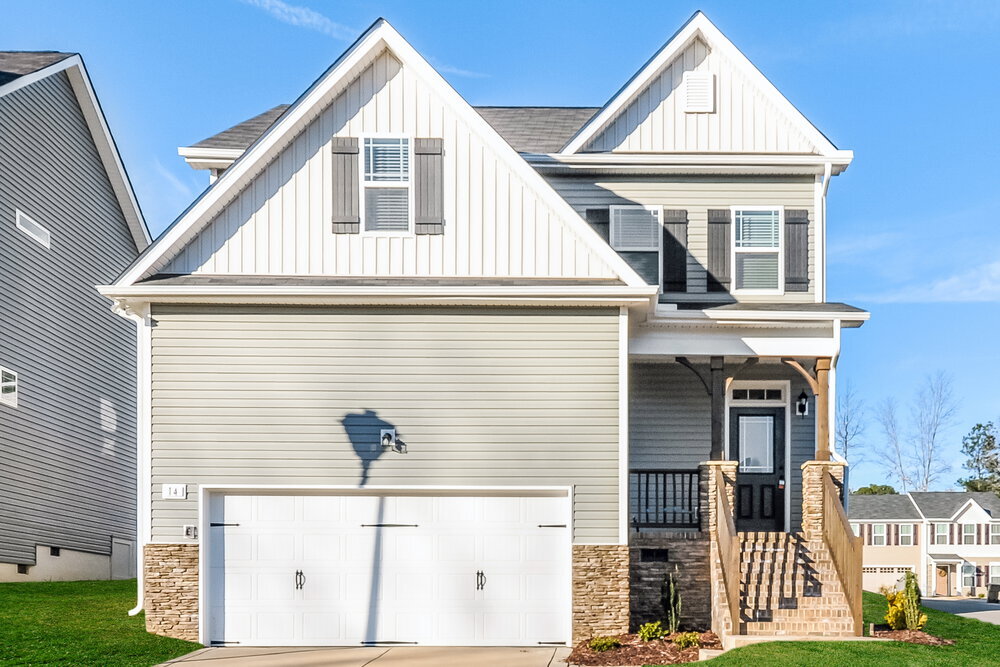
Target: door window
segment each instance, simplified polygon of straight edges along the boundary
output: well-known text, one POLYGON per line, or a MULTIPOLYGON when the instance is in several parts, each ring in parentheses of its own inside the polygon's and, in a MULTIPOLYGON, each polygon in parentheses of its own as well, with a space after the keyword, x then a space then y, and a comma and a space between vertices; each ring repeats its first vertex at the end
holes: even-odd
POLYGON ((739 420, 739 472, 746 473, 772 473, 774 469, 773 455, 774 451, 774 417, 769 415, 740 415, 739 420))

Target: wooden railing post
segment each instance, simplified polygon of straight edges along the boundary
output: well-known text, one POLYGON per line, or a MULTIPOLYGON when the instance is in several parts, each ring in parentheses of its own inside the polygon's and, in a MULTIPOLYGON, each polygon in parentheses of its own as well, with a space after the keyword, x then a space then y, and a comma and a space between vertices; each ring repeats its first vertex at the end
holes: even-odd
POLYGON ((702 464, 701 468, 706 493, 702 516, 703 530, 707 530, 709 535, 712 596, 712 627, 719 636, 740 634, 740 606, 739 595, 740 573, 740 548, 733 517, 734 485, 738 465, 737 461, 711 461, 702 464))
POLYGON ((820 461, 831 461, 830 441, 829 408, 830 403, 829 386, 829 375, 831 367, 831 359, 827 357, 822 357, 816 359, 816 377, 817 389, 815 398, 816 408, 816 459, 820 461))

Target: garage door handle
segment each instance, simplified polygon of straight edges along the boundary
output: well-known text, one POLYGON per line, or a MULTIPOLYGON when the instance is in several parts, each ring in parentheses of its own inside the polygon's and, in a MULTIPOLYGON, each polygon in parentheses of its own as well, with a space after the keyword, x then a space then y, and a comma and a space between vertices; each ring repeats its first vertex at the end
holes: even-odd
POLYGON ((304 574, 301 570, 297 570, 295 574, 295 588, 298 590, 304 588, 305 578, 304 574))
POLYGON ((486 577, 483 571, 477 571, 476 576, 477 576, 476 583, 476 590, 483 590, 485 587, 486 577))

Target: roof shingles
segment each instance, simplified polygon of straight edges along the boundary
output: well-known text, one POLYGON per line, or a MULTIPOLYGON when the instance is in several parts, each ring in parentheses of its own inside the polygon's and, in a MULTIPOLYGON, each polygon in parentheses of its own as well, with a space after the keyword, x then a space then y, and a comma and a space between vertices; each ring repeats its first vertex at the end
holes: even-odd
POLYGON ((22 76, 28 75, 66 59, 75 54, 53 51, 0 51, 0 87, 22 76))

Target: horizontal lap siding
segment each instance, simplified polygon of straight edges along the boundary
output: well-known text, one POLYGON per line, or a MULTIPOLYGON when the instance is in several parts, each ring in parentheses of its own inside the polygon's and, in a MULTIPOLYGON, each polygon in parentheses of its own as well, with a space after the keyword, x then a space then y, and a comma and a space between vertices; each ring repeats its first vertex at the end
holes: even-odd
POLYGON ((694 469, 710 458, 711 440, 711 428, 710 399, 704 387, 692 371, 677 364, 643 364, 632 364, 630 377, 629 418, 630 446, 630 467, 634 469, 694 469))
POLYGON ((409 446, 408 454, 383 453, 369 463, 368 485, 574 485, 576 542, 617 542, 618 408, 618 313, 609 309, 535 310, 415 309, 403 310, 159 307, 153 313, 153 540, 181 540, 182 525, 197 522, 195 489, 198 484, 308 484, 357 485, 378 438, 378 427, 357 416, 371 410, 409 446), (161 483, 189 484, 188 501, 164 501, 159 497, 161 483))
POLYGON ((578 177, 557 176, 547 178, 555 189, 582 215, 589 208, 634 204, 662 206, 666 209, 682 209, 688 212, 688 296, 693 300, 706 301, 729 297, 716 293, 707 293, 708 239, 708 209, 727 209, 733 205, 782 206, 789 209, 806 209, 809 216, 808 248, 809 252, 808 268, 809 288, 806 292, 788 293, 781 297, 739 295, 739 301, 765 301, 812 302, 814 298, 815 250, 814 178, 810 176, 766 177, 686 176, 626 177, 578 177))
POLYGON ((135 534, 135 325, 113 314, 93 285, 108 283, 136 257, 136 248, 67 75, 60 72, 0 98, 0 297, 0 365, 19 372, 19 407, 0 406, 0 561, 34 562, 36 544, 109 554, 112 536, 132 540, 135 534), (18 208, 51 233, 51 248, 46 248, 14 226, 18 208))

